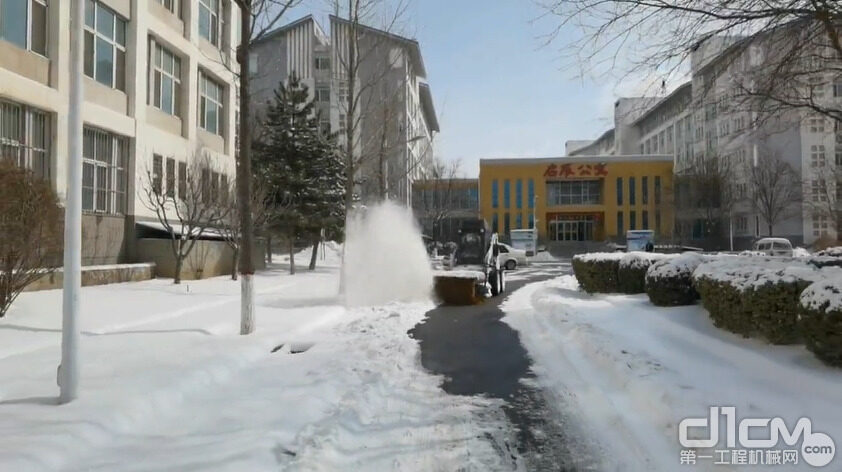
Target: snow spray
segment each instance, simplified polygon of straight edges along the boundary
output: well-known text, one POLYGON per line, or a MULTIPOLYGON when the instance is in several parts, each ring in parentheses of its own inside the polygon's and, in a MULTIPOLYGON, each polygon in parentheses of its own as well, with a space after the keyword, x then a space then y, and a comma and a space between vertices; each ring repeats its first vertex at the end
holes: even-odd
POLYGON ((409 209, 388 201, 357 212, 348 223, 343 269, 345 278, 345 302, 351 306, 379 305, 394 301, 413 301, 430 299, 433 286, 433 276, 430 264, 416 220, 409 209))

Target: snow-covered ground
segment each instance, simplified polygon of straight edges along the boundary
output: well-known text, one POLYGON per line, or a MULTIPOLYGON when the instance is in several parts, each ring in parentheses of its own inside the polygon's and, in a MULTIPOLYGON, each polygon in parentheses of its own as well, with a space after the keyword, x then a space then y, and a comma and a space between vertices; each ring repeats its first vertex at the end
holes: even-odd
POLYGON ((255 275, 257 332, 239 337, 239 284, 224 277, 175 285, 168 279, 82 288, 81 388, 79 400, 57 407, 56 367, 60 358, 61 290, 24 293, 0 325, 0 471, 56 470, 417 470, 496 469, 499 459, 485 433, 500 430, 499 418, 477 419, 493 405, 491 400, 446 395, 438 386, 441 379, 422 371, 417 343, 406 335, 430 306, 426 301, 347 309, 338 301, 338 255, 334 246, 317 271, 288 276, 283 265, 255 275))
MULTIPOLYGON (((756 340, 742 338, 715 328, 702 307, 657 308, 651 305, 645 295, 588 295, 580 291, 573 275, 529 285, 513 294, 504 304, 505 321, 517 330, 534 361, 537 380, 583 425, 591 439, 603 446, 605 469, 663 471, 682 470, 690 466, 680 465, 679 422, 686 417, 707 418, 710 406, 735 406, 737 419, 782 417, 791 429, 801 416, 812 419, 812 431, 826 434, 842 445, 842 371, 824 366, 801 346, 772 346, 756 340)), ((728 466, 712 465, 721 458, 712 451, 699 450, 696 468, 728 471, 728 466), (700 458, 708 453, 713 459, 700 458)), ((842 458, 837 457, 828 470, 837 470, 842 458)), ((717 449, 739 449, 722 443, 717 449)), ((810 468, 800 459, 798 468, 810 468)), ((798 449, 781 444, 781 449, 798 449)))

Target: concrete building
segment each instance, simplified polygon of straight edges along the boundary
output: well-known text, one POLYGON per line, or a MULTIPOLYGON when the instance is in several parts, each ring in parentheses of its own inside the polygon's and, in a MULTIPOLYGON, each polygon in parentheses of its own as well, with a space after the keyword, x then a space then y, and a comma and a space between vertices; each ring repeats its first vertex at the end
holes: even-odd
MULTIPOLYGON (((434 135, 439 129, 430 88, 426 81, 426 72, 418 41, 366 26, 358 25, 358 48, 359 66, 354 80, 358 105, 354 116, 356 152, 361 161, 358 171, 358 193, 364 201, 385 196, 410 205, 412 182, 422 176, 432 160, 434 135)), ((351 24, 345 20, 331 15, 329 35, 310 15, 273 31, 254 47, 252 74, 254 87, 252 98, 257 114, 272 98, 274 89, 294 74, 308 86, 325 128, 344 134, 349 117, 348 96, 349 81, 346 75, 351 24)), ((345 143, 345 136, 340 133, 340 142, 345 143)))
MULTIPOLYGON (((158 219, 143 203, 143 188, 150 172, 165 190, 185 180, 189 161, 198 155, 208 155, 217 171, 210 177, 220 186, 234 171, 235 114, 236 92, 231 68, 234 64, 235 33, 240 11, 229 0, 86 0, 85 4, 83 200, 83 264, 101 264, 135 261, 136 239, 149 233, 158 219)), ((70 53, 70 1, 33 0, 29 1, 0 1, 0 155, 16 160, 47 179, 64 202, 66 187, 70 53)))
POLYGON ((673 228, 673 207, 666 189, 671 188, 673 175, 673 158, 669 155, 605 155, 547 158, 485 159, 480 160, 480 213, 493 229, 505 237, 513 229, 537 228, 540 240, 545 242, 552 252, 564 254, 601 247, 606 241, 625 242, 625 231, 636 229, 653 229, 658 241, 670 240, 673 228))
POLYGON ((439 242, 459 241, 458 232, 463 222, 467 220, 475 220, 480 217, 479 186, 478 179, 465 178, 417 179, 412 185, 412 207, 424 234, 439 242))

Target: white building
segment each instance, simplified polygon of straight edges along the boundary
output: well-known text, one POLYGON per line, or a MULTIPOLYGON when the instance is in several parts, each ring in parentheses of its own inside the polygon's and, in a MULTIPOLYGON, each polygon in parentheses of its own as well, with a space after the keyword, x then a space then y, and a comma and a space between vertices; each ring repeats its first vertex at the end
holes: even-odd
MULTIPOLYGON (((355 80, 359 105, 356 111, 356 152, 363 158, 357 174, 359 195, 365 200, 384 194, 395 200, 410 204, 412 182, 423 174, 432 159, 434 135, 439 129, 429 85, 425 82, 426 72, 418 41, 358 24, 360 61, 355 80)), ((293 73, 309 88, 325 128, 344 133, 349 114, 347 110, 349 79, 345 76, 350 34, 350 22, 334 16, 330 16, 330 34, 326 33, 311 15, 276 29, 255 45, 250 70, 253 85, 252 100, 257 114, 270 101, 279 83, 286 82, 293 73)))
MULTIPOLYGON (((148 172, 153 172, 165 188, 187 178, 188 161, 196 155, 209 155, 220 172, 211 177, 220 184, 233 176, 234 168, 236 86, 230 67, 235 67, 234 48, 239 11, 230 0, 85 0, 85 5, 83 197, 83 264, 97 264, 134 261, 134 240, 145 231, 142 223, 156 221, 155 216, 142 202, 143 186, 148 172)), ((49 180, 63 202, 66 188, 70 54, 70 1, 48 0, 0 0, 0 155, 17 160, 49 180)))

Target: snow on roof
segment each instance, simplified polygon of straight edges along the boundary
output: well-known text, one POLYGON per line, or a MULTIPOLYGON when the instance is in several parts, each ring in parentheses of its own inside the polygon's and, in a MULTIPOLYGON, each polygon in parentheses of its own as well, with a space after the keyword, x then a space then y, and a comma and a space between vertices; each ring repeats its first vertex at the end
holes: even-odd
MULTIPOLYGON (((157 221, 137 221, 136 224, 144 227, 163 232, 170 233, 170 230, 163 224, 157 221)), ((224 239, 224 236, 219 229, 209 227, 202 230, 200 237, 210 239, 224 239)), ((173 233, 180 235, 185 235, 185 230, 182 224, 178 223, 170 223, 173 233)), ((195 236, 200 232, 196 227, 192 228, 192 232, 195 236)))

